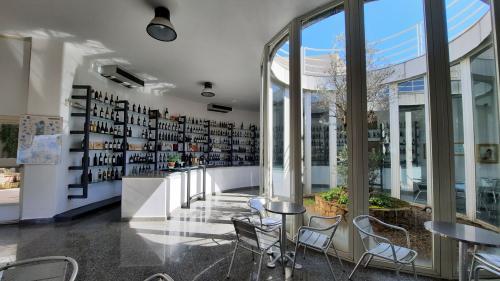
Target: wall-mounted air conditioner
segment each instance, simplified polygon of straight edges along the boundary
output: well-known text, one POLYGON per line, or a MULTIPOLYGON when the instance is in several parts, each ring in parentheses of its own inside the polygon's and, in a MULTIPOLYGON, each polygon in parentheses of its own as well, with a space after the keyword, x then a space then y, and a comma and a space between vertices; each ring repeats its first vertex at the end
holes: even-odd
POLYGON ((231 112, 233 108, 226 106, 219 105, 211 103, 207 105, 207 110, 210 111, 225 113, 231 112))
POLYGON ((128 88, 143 87, 144 85, 144 81, 133 74, 120 67, 116 65, 105 65, 99 67, 98 71, 102 76, 107 78, 128 88))

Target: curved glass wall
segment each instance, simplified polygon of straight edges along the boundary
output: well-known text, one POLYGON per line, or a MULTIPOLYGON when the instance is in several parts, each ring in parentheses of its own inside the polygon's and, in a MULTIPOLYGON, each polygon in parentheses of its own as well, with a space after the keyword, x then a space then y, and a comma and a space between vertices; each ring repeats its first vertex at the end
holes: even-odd
MULTIPOLYGON (((301 24, 300 37, 300 64, 289 60, 299 56, 289 53, 289 46, 298 42, 289 42, 287 37, 273 48, 268 76, 270 85, 264 95, 272 100, 273 114, 265 121, 273 125, 272 140, 272 170, 273 196, 285 200, 295 192, 304 195, 303 203, 307 210, 306 216, 343 214, 345 218, 335 239, 335 246, 343 252, 346 259, 356 259, 363 248, 352 226, 352 214, 363 212, 408 229, 410 233, 411 246, 419 252, 417 263, 420 272, 449 278, 457 256, 423 227, 424 222, 437 218, 481 227, 496 231, 500 231, 500 112, 499 103, 496 41, 492 20, 492 6, 488 0, 445 0, 446 22, 450 70, 449 93, 432 92, 435 87, 429 87, 428 60, 436 57, 426 45, 427 32, 437 34, 435 27, 425 25, 424 5, 434 6, 436 1, 412 0, 358 0, 364 4, 364 20, 364 31, 350 31, 351 36, 364 35, 366 68, 362 74, 366 74, 366 147, 362 153, 367 169, 350 161, 350 147, 361 147, 352 126, 361 126, 360 121, 349 118, 349 96, 360 93, 349 93, 349 64, 347 51, 353 42, 346 38, 346 16, 349 8, 338 1, 307 15, 294 19, 301 24), (292 168, 288 155, 290 124, 286 121, 296 112, 290 112, 290 94, 298 90, 290 87, 289 78, 298 64, 301 68, 302 140, 302 166, 292 168), (451 117, 443 121, 453 128, 452 144, 437 138, 438 132, 429 130, 441 113, 431 117, 432 99, 450 93, 451 117), (433 158, 433 149, 448 148, 449 144, 453 147, 450 157, 454 170, 448 174, 452 184, 444 186, 441 182, 432 183, 441 177, 440 162, 433 158), (302 170, 302 191, 291 190, 290 182, 294 169, 302 170), (366 177, 367 187, 349 186, 352 177, 366 177), (362 199, 350 194, 363 191, 362 199)), ((385 229, 377 229, 377 233, 393 238, 399 245, 404 242, 385 229)), ((357 76, 352 78, 355 84, 365 80, 357 76)), ((288 32, 295 32, 294 23, 288 26, 288 32)))

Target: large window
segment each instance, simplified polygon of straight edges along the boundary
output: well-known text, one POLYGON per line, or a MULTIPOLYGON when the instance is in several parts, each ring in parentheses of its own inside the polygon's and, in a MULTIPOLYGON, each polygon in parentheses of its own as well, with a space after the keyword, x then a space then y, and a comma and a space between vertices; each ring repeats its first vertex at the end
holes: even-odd
POLYGON ((304 201, 307 211, 306 216, 317 215, 325 216, 344 215, 345 219, 341 224, 337 233, 336 248, 344 252, 349 252, 349 233, 348 222, 353 219, 348 212, 349 205, 347 180, 348 168, 347 123, 346 82, 345 16, 342 5, 328 10, 303 23, 302 30, 302 85, 303 117, 304 183, 303 187, 304 201))
MULTIPOLYGON (((427 147, 427 127, 426 115, 428 111, 425 87, 426 62, 425 43, 422 27, 424 21, 422 0, 380 0, 365 2, 365 20, 367 100, 368 148, 369 214, 388 223, 405 227, 410 233, 412 247, 419 253, 417 264, 432 267, 432 236, 423 228, 423 222, 432 219, 428 211, 431 207, 429 198, 431 191, 428 174, 427 147)), ((398 233, 381 227, 378 233, 399 242, 398 233)))
POLYGON ((275 46, 271 58, 270 81, 271 82, 269 91, 272 101, 272 176, 272 196, 284 198, 290 198, 290 177, 288 153, 289 141, 288 137, 289 127, 289 52, 289 45, 287 37, 275 46))
POLYGON ((462 222, 472 223, 478 220, 487 223, 489 227, 497 230, 500 224, 498 203, 500 182, 497 146, 500 142, 499 127, 499 113, 497 84, 499 79, 496 70, 497 64, 493 44, 493 34, 491 8, 489 1, 475 0, 461 0, 455 1, 447 0, 446 4, 447 24, 449 39, 450 61, 452 65, 450 71, 451 77, 454 139, 454 150, 456 209, 462 222))

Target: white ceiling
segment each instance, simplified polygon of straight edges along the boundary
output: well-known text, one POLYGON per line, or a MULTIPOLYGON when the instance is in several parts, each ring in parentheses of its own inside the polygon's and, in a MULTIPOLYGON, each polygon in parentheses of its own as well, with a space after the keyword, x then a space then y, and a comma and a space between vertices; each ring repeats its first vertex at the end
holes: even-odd
POLYGON ((111 59, 122 61, 122 65, 138 73, 145 73, 157 78, 159 82, 173 83, 177 88, 170 90, 167 94, 205 102, 216 102, 244 109, 259 110, 260 64, 263 46, 293 18, 328 2, 328 0, 176 0, 169 1, 153 0, 1 0, 0 5, 0 34, 4 33, 44 36, 62 37, 70 41, 95 46, 103 51, 99 54, 95 54, 93 58, 103 60, 111 59), (167 43, 156 41, 147 35, 144 29, 153 16, 152 6, 160 3, 171 9, 171 20, 178 34, 177 41, 167 43), (217 95, 211 99, 201 97, 201 81, 212 81, 217 95))

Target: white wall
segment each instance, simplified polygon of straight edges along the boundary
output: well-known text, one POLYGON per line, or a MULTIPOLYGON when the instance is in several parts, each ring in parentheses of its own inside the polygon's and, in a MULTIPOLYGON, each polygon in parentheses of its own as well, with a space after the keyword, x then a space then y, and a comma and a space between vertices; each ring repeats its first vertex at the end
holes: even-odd
POLYGON ((89 185, 88 199, 67 199, 68 194, 80 194, 81 190, 68 191, 67 184, 79 182, 80 172, 68 172, 68 166, 75 165, 81 161, 82 153, 69 153, 69 149, 78 139, 74 136, 69 136, 71 122, 69 116, 71 111, 68 103, 72 90, 72 84, 78 84, 89 85, 98 90, 119 95, 121 99, 126 99, 133 103, 163 111, 166 106, 171 114, 179 114, 222 121, 233 121, 237 124, 242 122, 258 124, 259 117, 258 112, 235 110, 226 114, 211 112, 207 112, 205 104, 166 95, 155 95, 142 90, 131 90, 102 77, 96 73, 96 66, 91 62, 103 55, 95 52, 91 52, 80 45, 52 39, 32 39, 31 66, 29 73, 29 91, 27 101, 27 113, 32 114, 63 116, 63 137, 62 160, 59 165, 26 165, 22 209, 22 219, 50 218, 59 213, 121 194, 121 182, 103 183, 89 185))
POLYGON ((0 37, 0 111, 0 115, 17 116, 26 113, 27 108, 29 68, 30 62, 30 52, 31 44, 30 40, 26 39, 11 38, 5 37, 0 37))

